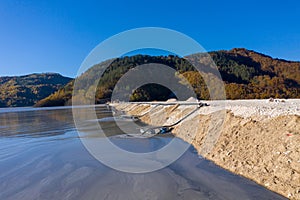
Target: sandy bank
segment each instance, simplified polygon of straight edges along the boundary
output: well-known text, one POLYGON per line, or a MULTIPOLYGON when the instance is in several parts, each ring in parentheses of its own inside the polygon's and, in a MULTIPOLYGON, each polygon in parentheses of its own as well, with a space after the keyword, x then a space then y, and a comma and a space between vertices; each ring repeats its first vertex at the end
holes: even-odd
MULTIPOLYGON (((236 100, 234 101, 206 101, 211 106, 199 108, 201 109, 179 124, 174 127, 173 133, 177 136, 193 144, 200 154, 218 165, 235 173, 251 179, 273 191, 277 192, 291 199, 300 199, 300 100, 287 100, 284 102, 270 102, 266 100, 236 100)), ((141 119, 145 122, 154 125, 167 125, 177 120, 195 108, 195 105, 161 105, 157 106, 149 104, 140 104, 120 103, 112 105, 117 109, 124 111, 132 115, 141 115, 145 114, 141 119)))

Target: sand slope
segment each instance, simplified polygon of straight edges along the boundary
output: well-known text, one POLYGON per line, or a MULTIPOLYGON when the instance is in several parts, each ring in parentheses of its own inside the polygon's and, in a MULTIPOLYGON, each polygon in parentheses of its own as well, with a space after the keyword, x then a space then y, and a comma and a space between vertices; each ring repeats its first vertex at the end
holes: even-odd
MULTIPOLYGON (((291 199, 300 199, 300 100, 286 100, 283 102, 270 102, 267 100, 235 100, 233 101, 206 101, 210 106, 201 108, 198 112, 192 115, 174 128, 173 133, 177 136, 193 144, 200 154, 216 163, 216 164, 233 172, 251 179, 262 185, 291 199)), ((195 105, 170 105, 158 106, 146 104, 136 104, 121 103, 112 105, 119 109, 133 115, 140 115, 147 112, 141 119, 147 123, 155 125, 170 124, 188 113, 195 108, 195 105)))

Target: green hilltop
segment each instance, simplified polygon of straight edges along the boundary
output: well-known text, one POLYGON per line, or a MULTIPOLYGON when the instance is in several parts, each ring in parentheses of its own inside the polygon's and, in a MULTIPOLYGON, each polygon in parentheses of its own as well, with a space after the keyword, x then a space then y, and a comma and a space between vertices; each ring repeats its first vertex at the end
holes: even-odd
MULTIPOLYGON (((275 98, 300 98, 300 62, 296 62, 279 59, 275 59, 269 56, 249 50, 241 48, 237 48, 230 50, 225 50, 210 52, 209 55, 215 63, 221 75, 225 85, 226 99, 258 99, 274 97, 275 98)), ((188 56, 190 63, 186 59, 171 55, 167 56, 156 56, 142 55, 128 56, 112 60, 108 60, 95 65, 88 70, 76 79, 80 81, 82 89, 81 96, 85 98, 91 96, 91 92, 96 87, 95 99, 95 103, 103 103, 110 100, 113 91, 120 78, 130 70, 133 70, 136 66, 151 63, 157 63, 166 65, 177 71, 176 77, 179 83, 185 85, 184 81, 179 81, 184 77, 192 87, 199 99, 209 99, 210 95, 204 80, 216 81, 215 73, 203 67, 201 75, 192 66, 193 62, 201 62, 202 54, 196 54, 188 56), (97 82, 100 71, 109 64, 109 66, 103 74, 99 82, 97 82)), ((56 73, 45 73, 41 74, 33 74, 22 76, 4 77, 0 77, 0 107, 33 106, 58 106, 71 105, 72 94, 73 92, 74 79, 62 76, 56 73)), ((131 101, 142 101, 165 100, 176 96, 172 91, 160 85, 154 84, 147 84, 134 91, 128 91, 133 94, 129 97, 131 101)))
MULTIPOLYGON (((210 52, 209 54, 215 63, 220 73, 225 84, 226 96, 227 99, 239 99, 268 98, 272 97, 279 98, 300 98, 300 62, 296 62, 279 59, 275 59, 269 56, 249 50, 241 48, 236 48, 229 51, 225 50, 210 52)), ((117 82, 125 73, 139 65, 150 63, 158 63, 166 65, 174 69, 187 80, 193 88, 199 99, 210 99, 209 93, 204 81, 204 77, 210 80, 214 80, 213 73, 204 69, 201 76, 188 61, 182 58, 175 56, 162 56, 134 55, 115 59, 104 72, 99 82, 96 82, 100 71, 111 61, 105 61, 94 66, 77 78, 82 83, 81 87, 86 89, 82 91, 82 97, 88 97, 91 90, 96 87, 95 103, 102 103, 110 100, 112 93, 117 82)), ((160 85, 152 84, 148 84, 134 91, 130 91, 132 94, 130 98, 131 101, 141 101, 164 100, 174 96, 170 90, 160 85)), ((53 94, 39 101, 35 106, 57 106, 70 105, 71 102, 74 80, 53 94)), ((201 54, 187 56, 194 61, 201 60, 201 54)))
POLYGON ((21 76, 10 76, 0 77, 0 107, 7 107, 28 106, 32 106, 42 99, 52 94, 62 87, 73 79, 66 77, 62 76, 56 73, 43 73, 41 74, 32 74, 21 76))

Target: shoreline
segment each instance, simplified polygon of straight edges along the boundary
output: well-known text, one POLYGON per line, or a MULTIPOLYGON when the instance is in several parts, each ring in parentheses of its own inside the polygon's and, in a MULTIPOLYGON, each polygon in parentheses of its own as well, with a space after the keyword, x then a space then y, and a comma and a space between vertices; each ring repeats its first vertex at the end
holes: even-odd
MULTIPOLYGON (((179 124, 174 127, 172 134, 192 144, 197 150, 200 155, 213 162, 217 165, 238 175, 248 178, 265 187, 290 199, 300 199, 300 100, 296 99, 282 101, 272 102, 268 100, 238 100, 216 101, 202 101, 210 105, 203 107, 198 111, 179 124)), ((195 108, 195 105, 179 105, 175 102, 170 105, 159 105, 153 108, 156 103, 113 103, 110 105, 130 115, 144 115, 140 118, 143 122, 153 125, 165 125, 170 124, 188 113, 195 108)))

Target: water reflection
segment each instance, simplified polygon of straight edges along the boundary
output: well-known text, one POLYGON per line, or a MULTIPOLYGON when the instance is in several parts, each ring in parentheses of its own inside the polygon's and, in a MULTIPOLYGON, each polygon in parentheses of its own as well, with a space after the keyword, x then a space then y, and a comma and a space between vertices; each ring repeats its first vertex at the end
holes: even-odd
POLYGON ((71 109, 49 110, 38 110, 32 109, 24 111, 16 112, 10 112, 0 113, 0 136, 25 136, 23 135, 34 137, 41 137, 45 136, 61 134, 68 130, 73 129, 74 126, 71 109))

